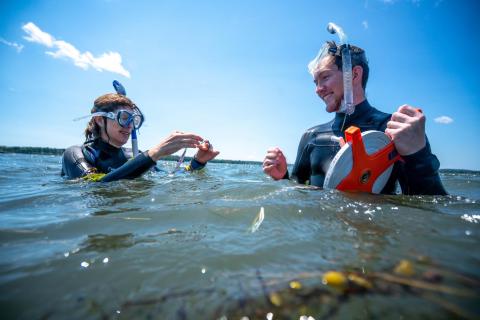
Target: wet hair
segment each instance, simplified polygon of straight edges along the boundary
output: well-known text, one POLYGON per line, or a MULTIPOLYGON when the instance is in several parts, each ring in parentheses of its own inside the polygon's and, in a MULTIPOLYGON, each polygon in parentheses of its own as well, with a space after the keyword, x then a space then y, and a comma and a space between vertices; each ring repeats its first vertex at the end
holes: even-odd
MULTIPOLYGON (((114 93, 111 93, 100 96, 94 101, 94 105, 90 113, 101 112, 111 112, 116 110, 120 107, 129 107, 133 109, 136 108, 135 104, 131 100, 125 96, 118 94, 114 93)), ((94 117, 92 117, 89 122, 85 130, 85 136, 87 141, 95 139, 101 136, 100 129, 101 129, 95 121, 94 117)), ((105 117, 104 119, 105 123, 106 121, 105 117)))
MULTIPOLYGON (((362 86, 365 91, 368 80, 369 74, 369 67, 367 58, 364 50, 358 47, 353 45, 349 45, 350 49, 351 55, 352 68, 356 66, 361 66, 363 70, 362 77, 362 86)), ((335 65, 338 67, 338 70, 342 71, 342 56, 341 52, 345 45, 345 44, 340 46, 335 43, 335 41, 328 41, 324 44, 327 48, 328 56, 333 56, 335 65)), ((321 58, 320 53, 313 62, 319 63, 318 58, 321 58)))

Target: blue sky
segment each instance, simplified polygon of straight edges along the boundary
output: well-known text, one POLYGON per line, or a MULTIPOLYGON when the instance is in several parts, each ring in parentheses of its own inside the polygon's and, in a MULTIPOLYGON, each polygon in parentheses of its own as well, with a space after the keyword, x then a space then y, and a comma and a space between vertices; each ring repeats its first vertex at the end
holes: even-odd
POLYGON ((88 114, 95 98, 114 89, 110 83, 115 79, 123 83, 129 95, 145 113, 147 120, 139 135, 139 148, 146 150, 174 130, 191 131, 211 140, 224 159, 262 160, 267 147, 280 146, 290 162, 294 161, 299 140, 305 129, 330 120, 333 115, 326 113, 324 103, 315 95, 313 83, 306 64, 316 55, 324 40, 337 39, 326 32, 326 26, 331 20, 342 27, 352 43, 366 49, 371 71, 366 93, 370 103, 382 111, 393 112, 404 102, 422 108, 427 117, 427 135, 442 167, 480 170, 480 153, 475 135, 480 119, 478 16, 480 6, 477 1, 428 0, 308 1, 99 1, 0 1, 0 100, 4 119, 0 145, 66 147, 83 142, 83 131, 87 120, 72 122, 74 118, 88 114))

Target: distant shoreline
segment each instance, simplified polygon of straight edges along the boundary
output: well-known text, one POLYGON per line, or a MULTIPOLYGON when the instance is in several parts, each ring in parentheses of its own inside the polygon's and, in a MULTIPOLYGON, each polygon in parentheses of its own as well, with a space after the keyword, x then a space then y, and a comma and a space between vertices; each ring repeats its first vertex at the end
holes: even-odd
MULTIPOLYGON (((39 147, 30 147, 8 146, 0 146, 0 153, 11 153, 45 155, 56 155, 60 156, 64 153, 65 149, 61 148, 39 147)), ((228 160, 222 159, 215 159, 208 161, 211 163, 218 163, 241 164, 247 164, 260 165, 263 163, 259 161, 228 160)), ((166 161, 178 161, 179 156, 174 155, 168 156, 160 159, 166 161)), ((185 157, 186 161, 190 161, 192 157, 185 157)))

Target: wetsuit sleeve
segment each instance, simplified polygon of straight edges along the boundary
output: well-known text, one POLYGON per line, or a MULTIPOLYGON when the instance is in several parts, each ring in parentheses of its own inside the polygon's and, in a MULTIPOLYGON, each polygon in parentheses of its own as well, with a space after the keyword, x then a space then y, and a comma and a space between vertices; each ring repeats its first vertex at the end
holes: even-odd
POLYGON ((96 172, 96 168, 90 163, 85 159, 81 146, 72 146, 65 150, 62 159, 62 171, 61 175, 66 177, 70 179, 74 179, 85 176, 85 175, 96 172))
MULTIPOLYGON (((304 184, 310 180, 311 173, 310 160, 309 153, 307 149, 307 144, 310 138, 309 132, 305 132, 301 138, 297 152, 296 160, 293 167, 291 177, 299 183, 304 184)), ((289 174, 287 170, 286 176, 285 174, 284 179, 289 179, 289 174)))
POLYGON ((103 177, 100 181, 105 182, 109 182, 118 180, 123 179, 133 179, 140 176, 157 164, 148 156, 148 151, 141 153, 118 168, 112 171, 103 177))
POLYGON ((435 155, 431 153, 430 145, 427 138, 426 146, 422 149, 414 154, 402 157, 404 162, 400 164, 400 170, 399 181, 403 194, 412 195, 446 195, 447 193, 442 184, 438 171, 440 165, 439 161, 435 155))
POLYGON ((192 171, 199 170, 203 169, 206 165, 206 163, 202 163, 197 160, 194 158, 193 157, 189 165, 185 166, 185 171, 192 171))

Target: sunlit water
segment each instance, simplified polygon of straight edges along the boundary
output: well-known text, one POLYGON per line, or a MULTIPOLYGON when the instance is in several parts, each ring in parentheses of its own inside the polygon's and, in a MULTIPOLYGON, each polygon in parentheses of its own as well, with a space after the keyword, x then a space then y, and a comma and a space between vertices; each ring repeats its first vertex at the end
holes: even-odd
MULTIPOLYGON (((204 171, 191 174, 178 173, 173 176, 160 172, 132 181, 121 181, 108 184, 64 181, 59 175, 61 158, 56 156, 0 154, 0 317, 6 319, 235 319, 328 318, 423 318, 479 317, 480 239, 480 173, 442 173, 442 179, 451 196, 377 196, 327 191, 303 187, 289 181, 275 182, 265 176, 258 165, 209 164, 204 171), (365 290, 337 289, 322 283, 322 275, 330 270, 356 274, 367 280, 374 286, 365 290), (397 274, 393 271, 402 259, 413 265, 413 275, 397 274), (252 226, 262 206, 266 217, 255 232, 252 226), (397 283, 399 278, 413 283, 397 283)), ((158 165, 168 171, 174 167, 174 162, 165 162, 158 165)))

